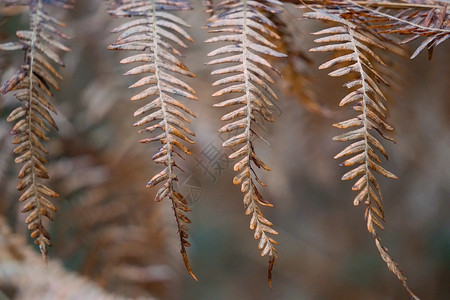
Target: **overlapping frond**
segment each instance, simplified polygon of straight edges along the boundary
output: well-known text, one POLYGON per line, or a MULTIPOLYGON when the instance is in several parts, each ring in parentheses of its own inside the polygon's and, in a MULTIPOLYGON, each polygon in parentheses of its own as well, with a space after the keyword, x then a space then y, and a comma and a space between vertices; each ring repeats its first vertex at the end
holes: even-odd
POLYGON ((259 205, 272 206, 269 202, 265 200, 257 189, 256 182, 265 185, 257 176, 254 170, 254 166, 267 170, 271 170, 256 154, 251 137, 258 134, 255 130, 255 124, 258 117, 269 122, 273 121, 271 109, 273 99, 277 99, 276 94, 268 84, 274 81, 267 73, 265 69, 271 69, 277 71, 263 56, 286 57, 281 53, 276 51, 276 45, 269 40, 279 38, 275 31, 275 25, 265 14, 272 14, 281 12, 282 2, 274 0, 251 1, 247 0, 226 0, 218 3, 214 10, 214 14, 209 21, 208 27, 210 32, 221 34, 206 40, 210 43, 221 42, 231 42, 211 52, 207 56, 222 56, 209 62, 208 65, 233 64, 213 70, 212 75, 225 75, 225 77, 214 82, 214 86, 224 86, 212 96, 221 96, 229 94, 240 94, 213 106, 218 107, 240 106, 223 116, 221 120, 230 122, 218 131, 225 133, 230 133, 231 137, 223 143, 224 147, 240 147, 228 157, 232 159, 241 159, 234 166, 234 170, 240 173, 233 178, 233 183, 241 186, 241 191, 245 193, 244 202, 246 209, 246 215, 251 215, 250 228, 255 231, 254 237, 259 240, 259 247, 262 256, 269 255, 268 281, 270 286, 272 270, 277 257, 276 242, 270 235, 279 233, 272 228, 272 223, 264 217, 259 205))
POLYGON ((434 48, 450 38, 450 15, 448 9, 448 3, 436 2, 436 5, 422 7, 413 5, 409 8, 406 7, 396 12, 391 9, 375 10, 369 7, 365 7, 352 1, 347 1, 355 7, 351 12, 366 19, 365 22, 373 24, 369 27, 375 29, 380 33, 407 35, 400 43, 405 44, 421 38, 425 38, 411 56, 411 59, 415 58, 424 49, 428 49, 428 57, 431 59, 434 48))
POLYGON ((340 166, 352 167, 352 169, 343 175, 342 180, 358 179, 351 189, 358 192, 354 200, 354 205, 366 204, 365 215, 368 230, 372 235, 383 260, 387 263, 388 267, 402 282, 411 297, 417 298, 407 286, 406 278, 382 245, 376 230, 383 227, 384 215, 382 201, 381 190, 375 175, 377 173, 392 179, 397 179, 397 176, 383 168, 381 164, 380 154, 387 159, 388 157, 385 149, 376 136, 375 132, 385 139, 393 141, 385 132, 394 130, 386 121, 387 113, 387 100, 380 88, 380 84, 388 85, 382 69, 375 67, 386 65, 373 49, 385 49, 388 44, 382 37, 360 24, 356 25, 342 17, 342 9, 332 9, 320 8, 311 12, 304 13, 307 18, 329 21, 336 25, 312 34, 322 36, 314 41, 324 45, 310 49, 314 52, 330 52, 337 53, 334 58, 322 64, 319 69, 337 68, 328 74, 333 77, 339 77, 351 74, 351 79, 344 85, 351 91, 339 102, 340 107, 351 103, 357 116, 351 119, 334 124, 335 127, 350 130, 333 138, 336 141, 352 143, 334 157, 338 159, 348 157, 340 166))
MULTIPOLYGON (((280 14, 270 14, 269 17, 276 25, 277 33, 280 37, 275 43, 279 49, 283 49, 283 51, 287 56, 287 58, 281 61, 279 69, 281 74, 283 74, 283 79, 280 85, 283 93, 298 100, 308 111, 324 115, 329 114, 326 108, 320 106, 313 93, 311 87, 311 79, 305 70, 305 68, 300 68, 299 63, 311 65, 312 61, 303 50, 299 48, 297 38, 286 20, 284 20, 280 14)), ((274 61, 275 63, 276 58, 269 58, 269 61, 274 61)))
POLYGON ((302 0, 300 2, 306 5, 325 5, 339 7, 345 11, 345 18, 354 20, 358 23, 371 24, 366 28, 374 29, 381 34, 398 34, 406 37, 399 43, 406 44, 419 39, 424 38, 411 56, 411 60, 426 48, 428 52, 428 58, 431 59, 434 48, 450 38, 450 20, 449 5, 448 1, 436 0, 419 1, 409 0, 377 1, 332 0, 302 0))
POLYGON ((38 245, 45 261, 47 252, 46 246, 51 246, 50 236, 44 225, 44 216, 52 221, 56 208, 50 199, 58 197, 57 193, 46 186, 41 180, 50 178, 45 165, 47 161, 45 157, 48 152, 42 142, 50 140, 47 135, 51 127, 58 128, 51 114, 57 111, 51 103, 52 89, 59 89, 58 80, 63 79, 53 65, 65 66, 57 51, 70 51, 67 47, 59 41, 68 37, 59 30, 65 24, 52 17, 47 10, 48 5, 63 8, 70 8, 71 1, 65 0, 39 0, 17 1, 6 1, 6 5, 27 5, 30 9, 30 29, 16 32, 19 41, 0 44, 0 50, 25 50, 25 63, 1 88, 2 93, 16 91, 15 97, 24 104, 13 110, 7 118, 8 122, 15 122, 12 132, 13 142, 16 146, 13 152, 17 155, 15 162, 23 165, 18 176, 20 180, 17 189, 24 192, 18 201, 25 203, 21 211, 28 214, 26 222, 36 245, 38 245))
POLYGON ((196 134, 187 126, 190 122, 189 116, 195 117, 194 113, 177 99, 179 97, 196 100, 195 91, 187 84, 174 75, 195 76, 177 57, 181 54, 173 45, 186 47, 184 40, 192 40, 184 28, 190 26, 179 17, 167 12, 181 10, 190 9, 189 1, 169 0, 124 0, 116 1, 116 5, 108 12, 115 17, 132 17, 133 19, 113 29, 112 33, 121 33, 116 42, 108 47, 114 50, 138 51, 142 53, 132 55, 120 61, 124 64, 140 64, 124 74, 127 75, 145 75, 129 88, 136 88, 145 87, 145 89, 131 98, 132 101, 148 101, 133 114, 137 117, 141 116, 140 120, 133 124, 136 128, 145 125, 138 133, 150 133, 160 129, 160 134, 140 140, 141 144, 159 141, 162 145, 152 159, 157 163, 164 165, 164 169, 152 177, 146 187, 153 187, 161 182, 162 186, 157 192, 156 201, 160 201, 165 198, 170 198, 176 219, 181 246, 181 253, 188 272, 195 279, 187 257, 186 248, 190 246, 186 224, 191 222, 186 214, 190 209, 186 200, 175 188, 174 182, 177 181, 177 169, 181 170, 176 162, 177 157, 183 158, 183 154, 191 154, 185 143, 194 144, 192 137, 196 134))

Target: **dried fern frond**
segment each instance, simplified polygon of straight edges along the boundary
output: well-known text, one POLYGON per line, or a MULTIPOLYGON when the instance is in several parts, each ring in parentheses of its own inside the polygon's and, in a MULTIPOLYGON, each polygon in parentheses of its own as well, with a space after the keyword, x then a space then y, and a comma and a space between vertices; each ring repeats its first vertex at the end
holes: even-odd
POLYGON ((334 5, 337 7, 345 8, 345 18, 357 20, 366 24, 372 24, 366 28, 376 29, 378 33, 383 34, 387 33, 392 34, 407 35, 400 43, 405 44, 421 38, 425 38, 411 56, 411 60, 426 48, 428 51, 428 58, 431 59, 434 48, 450 38, 450 17, 448 1, 429 0, 422 3, 412 0, 406 1, 364 1, 342 0, 331 0, 327 1, 319 0, 304 0, 299 1, 305 5, 334 5))
POLYGON ((385 65, 384 61, 371 49, 386 49, 389 44, 379 35, 360 24, 356 25, 341 17, 342 9, 334 9, 318 8, 311 12, 306 12, 304 17, 332 22, 337 25, 312 34, 323 36, 314 41, 325 45, 310 49, 314 52, 338 52, 335 57, 321 65, 318 69, 325 69, 336 67, 338 68, 328 74, 333 77, 339 77, 351 74, 351 79, 344 86, 351 90, 340 102, 340 107, 349 104, 354 105, 353 109, 358 115, 351 119, 334 124, 335 127, 343 129, 352 129, 346 133, 333 137, 334 141, 353 142, 334 157, 337 159, 349 157, 339 165, 354 168, 343 175, 342 180, 358 179, 351 189, 358 192, 353 205, 366 204, 365 215, 368 230, 372 235, 382 258, 388 266, 389 270, 395 274, 402 283, 411 297, 418 299, 408 287, 406 278, 400 270, 397 264, 389 255, 383 246, 377 233, 377 228, 383 229, 384 213, 382 203, 381 189, 375 176, 378 173, 388 178, 397 179, 397 176, 382 167, 379 154, 388 159, 386 150, 373 133, 378 132, 383 138, 393 141, 385 132, 394 130, 386 121, 387 113, 387 100, 380 88, 380 84, 388 85, 382 69, 376 67, 385 65))
POLYGON ((63 79, 53 65, 65 66, 57 51, 70 51, 58 40, 68 38, 59 29, 65 25, 50 15, 46 8, 52 6, 63 8, 70 8, 71 1, 65 0, 39 0, 17 1, 6 1, 6 5, 27 5, 30 10, 30 30, 17 31, 18 41, 1 44, 0 50, 25 50, 25 63, 1 88, 2 93, 17 91, 15 97, 24 104, 12 111, 6 121, 16 122, 11 132, 14 136, 13 143, 17 145, 13 152, 17 155, 15 162, 23 165, 18 176, 21 180, 16 188, 23 193, 19 200, 25 203, 21 211, 28 214, 26 222, 36 245, 39 246, 43 259, 46 260, 47 251, 46 246, 51 246, 50 236, 43 223, 44 216, 52 221, 56 208, 50 199, 59 197, 57 193, 43 184, 41 179, 48 179, 49 175, 45 165, 47 161, 44 155, 49 153, 41 141, 49 141, 47 134, 50 130, 49 125, 57 130, 57 126, 50 112, 57 113, 51 102, 52 93, 50 89, 59 89, 58 80, 63 79))
POLYGON ((210 65, 229 63, 233 65, 214 70, 211 74, 216 75, 225 75, 225 77, 215 82, 213 86, 227 85, 212 95, 219 96, 238 93, 242 96, 235 96, 213 106, 218 107, 240 106, 240 107, 223 116, 222 121, 231 121, 218 131, 235 134, 223 143, 223 147, 232 147, 239 146, 240 148, 229 156, 230 159, 241 159, 234 166, 234 170, 240 173, 233 178, 233 183, 241 186, 241 191, 245 193, 244 202, 246 209, 246 215, 251 215, 250 228, 255 231, 254 237, 259 240, 259 247, 262 256, 269 255, 268 281, 270 287, 273 266, 277 257, 276 242, 269 234, 279 234, 272 227, 272 223, 264 217, 259 205, 268 206, 274 206, 263 198, 256 186, 256 182, 264 186, 254 171, 254 166, 267 170, 271 170, 256 154, 251 137, 257 134, 254 128, 258 115, 265 121, 273 122, 271 109, 273 100, 278 98, 268 83, 273 83, 273 79, 268 75, 264 69, 269 69, 279 72, 262 56, 285 57, 286 55, 274 50, 277 46, 269 40, 279 38, 275 31, 275 24, 264 14, 272 14, 281 12, 282 2, 273 0, 262 1, 232 0, 219 2, 214 10, 214 14, 209 21, 208 27, 210 32, 221 34, 207 40, 208 43, 223 42, 231 42, 231 45, 224 46, 209 53, 208 56, 223 56, 206 63, 210 65))
POLYGON ((426 8, 422 8, 413 6, 409 9, 405 8, 394 14, 389 11, 381 10, 376 10, 361 5, 352 1, 347 1, 355 6, 355 10, 350 12, 366 18, 365 22, 373 24, 368 28, 375 28, 380 33, 385 33, 407 35, 407 37, 401 41, 402 45, 423 37, 425 38, 411 56, 411 59, 415 58, 424 49, 428 49, 428 58, 431 59, 434 48, 445 41, 450 37, 450 15, 448 11, 448 4, 437 2, 438 7, 426 8))
POLYGON ((146 187, 152 187, 160 183, 164 184, 157 192, 156 201, 160 201, 165 198, 169 198, 174 212, 181 244, 181 253, 187 270, 192 277, 197 280, 190 266, 185 248, 190 246, 186 224, 191 222, 186 214, 190 209, 186 200, 175 188, 174 183, 177 179, 177 168, 182 171, 176 163, 177 156, 183 158, 182 154, 191 154, 185 143, 194 143, 191 137, 196 135, 188 126, 190 116, 195 117, 194 113, 175 97, 181 97, 197 101, 194 90, 187 84, 171 74, 195 77, 179 59, 180 52, 172 45, 187 47, 183 40, 193 41, 183 27, 190 27, 187 23, 180 18, 167 12, 187 9, 191 8, 188 1, 165 0, 124 0, 116 2, 116 6, 108 12, 114 17, 132 17, 133 19, 113 29, 113 33, 121 33, 116 42, 108 47, 113 50, 138 51, 143 53, 130 56, 120 61, 124 64, 142 63, 130 70, 124 75, 146 75, 129 88, 145 87, 145 89, 131 98, 132 101, 138 101, 152 99, 136 111, 134 116, 144 116, 132 126, 139 127, 143 125, 149 126, 141 130, 137 133, 152 132, 156 130, 161 130, 160 134, 152 137, 140 140, 141 144, 160 141, 162 146, 152 159, 157 163, 164 165, 164 169, 153 177, 148 183, 146 187))

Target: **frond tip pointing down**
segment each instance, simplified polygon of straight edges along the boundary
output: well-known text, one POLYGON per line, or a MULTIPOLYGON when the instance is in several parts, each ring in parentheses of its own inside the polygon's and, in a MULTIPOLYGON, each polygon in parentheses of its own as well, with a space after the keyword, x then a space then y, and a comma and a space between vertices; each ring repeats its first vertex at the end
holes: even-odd
POLYGON ((320 69, 337 68, 328 74, 333 77, 339 77, 352 74, 352 79, 343 85, 352 91, 340 101, 339 106, 354 104, 353 109, 358 115, 351 119, 334 124, 336 128, 345 129, 356 128, 334 137, 333 140, 343 142, 353 142, 336 155, 335 159, 350 157, 339 165, 354 168, 342 175, 342 180, 358 179, 351 189, 358 192, 353 202, 355 206, 363 202, 366 206, 365 217, 368 231, 372 234, 379 252, 391 272, 395 274, 405 287, 411 297, 418 299, 407 285, 406 278, 398 267, 397 263, 391 258, 383 246, 375 228, 383 229, 384 213, 382 203, 381 189, 375 176, 375 172, 392 179, 398 179, 396 175, 381 167, 380 154, 387 159, 388 157, 385 149, 375 136, 375 132, 385 139, 393 141, 385 132, 394 130, 386 121, 387 115, 387 99, 379 87, 379 83, 388 85, 383 72, 376 69, 375 64, 385 66, 384 62, 372 49, 387 49, 390 43, 382 37, 361 24, 357 25, 342 17, 343 10, 320 8, 311 12, 305 13, 305 17, 337 23, 337 26, 327 28, 312 34, 323 36, 314 41, 324 45, 310 49, 311 52, 338 52, 336 56, 319 67, 320 69))
POLYGON ((265 68, 278 72, 263 56, 286 57, 282 53, 275 51, 276 45, 269 40, 279 38, 274 29, 276 25, 264 14, 272 14, 281 12, 282 3, 274 0, 266 1, 229 0, 218 3, 208 25, 211 33, 222 33, 207 40, 208 43, 219 42, 231 42, 232 44, 221 47, 209 53, 208 56, 223 56, 206 63, 210 65, 216 65, 230 63, 234 65, 213 70, 212 75, 225 75, 225 77, 214 82, 213 86, 225 86, 212 95, 221 96, 229 94, 241 94, 214 105, 216 107, 240 106, 238 108, 223 116, 222 121, 231 121, 218 130, 223 133, 229 133, 233 136, 224 142, 222 146, 233 148, 237 146, 241 147, 229 156, 230 159, 241 159, 234 166, 234 170, 239 173, 233 179, 234 185, 241 185, 241 190, 244 194, 245 215, 251 215, 250 229, 255 230, 254 237, 259 240, 259 247, 262 256, 269 255, 268 282, 271 288, 272 272, 278 254, 275 247, 277 243, 270 235, 279 233, 272 228, 272 223, 264 217, 259 206, 274 206, 263 198, 256 186, 256 182, 264 185, 255 173, 254 166, 270 171, 270 169, 256 154, 251 137, 256 134, 255 127, 258 116, 269 122, 273 121, 271 109, 273 99, 277 100, 277 96, 268 83, 274 83, 273 79, 266 73, 265 68))
POLYGON ((50 235, 44 225, 44 217, 52 220, 57 208, 49 199, 60 197, 57 193, 46 186, 40 179, 49 179, 49 173, 45 166, 47 161, 45 157, 48 152, 42 142, 50 140, 47 134, 50 130, 49 125, 55 129, 58 129, 51 113, 56 113, 56 109, 51 103, 52 89, 59 90, 58 80, 63 78, 53 66, 53 64, 64 65, 57 51, 70 51, 67 47, 62 44, 57 37, 64 38, 68 37, 58 29, 65 25, 51 16, 46 10, 47 6, 55 6, 65 8, 70 8, 70 1, 64 0, 36 0, 32 1, 6 1, 6 5, 28 5, 30 9, 30 30, 17 31, 18 42, 0 44, 0 50, 25 50, 25 63, 3 86, 0 91, 4 93, 17 90, 16 97, 23 105, 13 110, 7 118, 7 122, 16 122, 11 132, 14 137, 12 143, 18 146, 13 151, 17 155, 15 162, 23 165, 18 176, 20 180, 17 189, 23 192, 18 202, 26 203, 20 211, 28 214, 26 222, 36 245, 38 246, 45 262, 47 258, 47 246, 51 246, 50 235))
POLYGON ((126 75, 145 75, 129 88, 146 88, 131 98, 132 101, 141 101, 153 98, 135 112, 134 116, 142 118, 132 125, 137 126, 147 125, 144 129, 139 130, 138 134, 160 130, 161 134, 140 140, 143 144, 159 141, 162 145, 152 158, 156 163, 164 165, 164 169, 152 177, 146 187, 152 187, 159 184, 163 184, 156 194, 156 201, 160 201, 166 198, 170 199, 176 220, 181 246, 181 253, 187 270, 191 277, 197 280, 190 266, 185 248, 190 246, 186 224, 191 222, 185 213, 191 211, 186 200, 175 188, 174 182, 178 180, 176 168, 180 169, 176 162, 178 156, 183 158, 182 154, 191 154, 185 143, 194 144, 192 137, 196 135, 188 126, 190 116, 195 117, 194 113, 186 106, 175 98, 178 97, 196 100, 195 91, 187 84, 173 75, 195 76, 179 59, 180 52, 174 48, 172 44, 182 47, 187 47, 183 40, 193 41, 183 27, 190 27, 184 20, 166 11, 190 9, 189 1, 165 0, 143 0, 129 1, 123 0, 108 12, 114 17, 133 17, 133 19, 113 29, 112 33, 121 33, 116 42, 108 47, 113 50, 140 51, 141 53, 133 55, 121 60, 121 64, 130 64, 141 63, 124 74, 126 75))

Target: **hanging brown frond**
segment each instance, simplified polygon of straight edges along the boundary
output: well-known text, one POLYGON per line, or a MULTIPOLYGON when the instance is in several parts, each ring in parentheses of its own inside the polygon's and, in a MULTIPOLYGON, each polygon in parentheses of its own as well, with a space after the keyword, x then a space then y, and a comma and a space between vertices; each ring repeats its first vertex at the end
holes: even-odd
POLYGON ((404 8, 395 13, 388 10, 375 10, 369 7, 365 7, 352 1, 347 1, 355 6, 355 10, 350 12, 366 18, 365 22, 373 24, 369 28, 375 29, 380 33, 384 33, 406 35, 407 37, 401 41, 401 44, 405 44, 421 38, 425 38, 411 56, 411 59, 415 58, 419 53, 425 49, 428 51, 428 58, 431 59, 434 48, 445 41, 450 37, 450 15, 448 11, 448 3, 436 2, 437 7, 418 7, 411 4, 411 8, 404 8))
POLYGON ((408 287, 406 279, 396 263, 389 255, 383 246, 377 233, 377 228, 383 229, 384 214, 380 187, 374 173, 378 173, 388 178, 397 179, 397 176, 382 167, 379 153, 387 159, 386 150, 376 137, 375 132, 385 139, 393 141, 385 132, 394 130, 386 121, 387 113, 387 100, 380 88, 380 84, 389 85, 384 78, 383 69, 375 67, 385 65, 382 59, 371 49, 386 49, 388 43, 379 35, 360 24, 356 25, 341 17, 343 10, 321 7, 305 14, 306 18, 328 21, 338 25, 313 33, 315 35, 322 35, 314 41, 325 45, 310 49, 314 52, 338 52, 335 57, 321 65, 318 69, 326 69, 338 66, 337 69, 328 74, 333 77, 339 77, 351 74, 351 79, 344 86, 351 90, 349 94, 344 97, 338 105, 342 106, 352 104, 357 117, 334 124, 335 127, 343 129, 352 129, 346 133, 333 137, 334 141, 353 142, 334 157, 338 159, 350 156, 339 165, 354 168, 343 175, 342 180, 358 179, 351 189, 358 192, 354 200, 354 205, 366 204, 365 215, 368 230, 372 235, 382 258, 386 263, 390 271, 394 273, 401 281, 412 298, 418 299, 408 287))
POLYGON ((426 48, 428 52, 428 58, 431 59, 434 48, 450 38, 450 17, 448 1, 430 0, 421 2, 412 0, 406 1, 364 1, 342 0, 303 0, 299 1, 305 5, 333 5, 336 7, 345 8, 345 18, 356 20, 368 24, 372 24, 366 28, 374 29, 381 34, 398 34, 406 37, 399 43, 406 44, 421 38, 425 38, 411 56, 411 60, 426 48))
POLYGON ((210 38, 205 42, 231 42, 231 45, 224 46, 209 53, 208 56, 224 55, 207 63, 210 65, 216 65, 226 63, 232 63, 233 65, 214 70, 211 74, 216 75, 226 74, 226 77, 214 82, 213 86, 227 85, 212 95, 219 96, 235 93, 242 95, 224 101, 214 105, 216 107, 225 107, 238 105, 238 108, 223 116, 222 121, 232 121, 221 128, 220 132, 234 135, 223 143, 223 147, 231 147, 240 146, 240 148, 228 157, 232 159, 241 158, 234 166, 234 170, 240 173, 233 178, 233 183, 241 186, 241 191, 245 193, 244 202, 246 209, 246 215, 251 215, 250 228, 255 231, 254 238, 260 240, 259 247, 262 256, 269 255, 268 281, 270 287, 273 266, 277 257, 276 242, 269 234, 279 234, 272 227, 272 223, 264 217, 259 205, 274 206, 263 198, 256 186, 256 182, 264 186, 266 185, 257 177, 253 166, 267 170, 271 169, 257 156, 251 139, 253 135, 259 136, 254 128, 258 116, 269 122, 273 121, 271 109, 273 100, 278 98, 269 85, 273 80, 264 69, 271 69, 278 72, 263 56, 285 57, 286 55, 274 50, 277 46, 269 39, 278 39, 279 35, 275 31, 275 25, 265 14, 273 14, 281 12, 282 3, 275 0, 256 1, 238 0, 218 2, 208 25, 210 33, 220 33, 220 35, 210 38))
POLYGON ((17 91, 15 96, 23 105, 13 110, 7 118, 8 122, 16 122, 11 132, 14 137, 12 142, 18 146, 13 151, 17 155, 15 162, 23 165, 18 176, 20 180, 17 189, 24 192, 18 201, 25 203, 21 211, 28 214, 26 222, 36 245, 39 246, 43 259, 46 260, 47 251, 46 246, 51 246, 50 236, 43 223, 44 216, 52 221, 56 208, 50 199, 57 198, 58 194, 43 184, 41 179, 48 179, 49 175, 45 165, 47 161, 44 155, 49 153, 41 141, 49 141, 47 134, 50 130, 49 125, 57 130, 57 126, 50 112, 57 113, 51 102, 52 93, 50 89, 59 89, 58 80, 63 79, 53 65, 65 66, 57 51, 70 51, 58 40, 68 38, 59 29, 65 25, 51 16, 47 10, 48 5, 64 8, 70 8, 71 1, 65 0, 37 0, 17 1, 12 0, 6 1, 6 5, 27 5, 30 10, 30 30, 17 31, 18 42, 1 43, 0 50, 25 50, 25 63, 2 87, 0 91, 4 94, 11 91, 17 91))
POLYGON ((134 116, 144 116, 133 125, 137 127, 144 125, 148 126, 137 133, 151 133, 156 130, 161 130, 160 134, 152 137, 140 140, 140 143, 161 142, 162 146, 152 159, 157 163, 164 165, 164 169, 153 177, 148 183, 146 187, 153 187, 160 183, 164 184, 157 192, 156 201, 160 201, 165 198, 169 198, 174 212, 181 244, 181 253, 187 270, 192 277, 197 280, 190 266, 185 248, 190 246, 186 224, 191 222, 186 214, 190 209, 186 200, 175 188, 174 183, 177 179, 177 168, 181 170, 176 162, 177 156, 182 157, 182 153, 191 154, 185 143, 195 143, 191 138, 195 134, 188 126, 189 120, 188 115, 195 117, 194 113, 186 106, 176 99, 177 96, 197 101, 194 90, 187 84, 171 74, 195 77, 179 59, 180 52, 173 45, 187 47, 182 39, 193 41, 183 27, 190 27, 187 23, 180 18, 168 12, 190 9, 189 1, 169 0, 123 0, 116 1, 116 5, 108 12, 114 17, 132 17, 133 19, 113 29, 113 33, 121 33, 116 42, 108 47, 113 50, 138 51, 142 52, 120 60, 124 64, 142 63, 130 70, 124 75, 146 75, 129 88, 145 87, 145 89, 131 98, 132 101, 138 101, 152 99, 136 111, 134 116))

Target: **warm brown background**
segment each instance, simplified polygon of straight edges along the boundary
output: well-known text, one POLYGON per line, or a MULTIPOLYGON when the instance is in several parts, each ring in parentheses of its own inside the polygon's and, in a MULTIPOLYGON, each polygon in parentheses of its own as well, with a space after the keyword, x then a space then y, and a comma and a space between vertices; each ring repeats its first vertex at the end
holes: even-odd
MULTIPOLYGON (((58 213, 50 228, 54 245, 49 251, 50 262, 61 260, 66 269, 83 275, 106 290, 121 296, 181 299, 408 299, 402 286, 381 260, 365 227, 362 207, 353 207, 351 184, 339 180, 344 171, 332 157, 345 146, 330 139, 340 131, 330 125, 351 115, 350 108, 337 108, 337 103, 346 94, 341 81, 328 78, 326 72, 314 70, 327 56, 308 55, 313 61, 312 66, 300 65, 312 78, 311 89, 319 103, 330 112, 326 117, 309 112, 295 99, 280 93, 276 123, 265 126, 264 137, 270 144, 256 142, 259 153, 273 171, 262 176, 270 187, 260 189, 276 206, 265 211, 279 232, 279 259, 274 272, 274 292, 269 290, 266 283, 266 258, 260 258, 242 206, 242 193, 232 184, 233 170, 224 157, 217 129, 222 125, 220 118, 224 110, 213 108, 211 68, 205 66, 206 54, 212 46, 201 43, 209 36, 203 27, 207 17, 197 1, 194 11, 182 14, 193 27, 189 30, 195 41, 185 53, 184 61, 198 77, 188 82, 197 90, 200 101, 191 105, 197 116, 192 125, 197 134, 194 154, 185 164, 187 183, 181 187, 186 194, 193 193, 190 257, 199 282, 193 282, 183 268, 169 202, 157 203, 153 201, 155 190, 145 190, 146 181, 159 169, 150 160, 157 145, 139 145, 132 114, 139 105, 128 101, 132 94, 127 88, 132 79, 121 76, 126 69, 118 63, 123 54, 105 50, 115 37, 108 32, 118 21, 109 18, 101 1, 80 1, 67 18, 67 31, 74 38, 67 43, 73 51, 65 55, 66 66, 61 91, 56 93, 55 105, 60 109, 56 119, 60 129, 49 144, 50 185, 63 196, 57 201, 58 213), (202 167, 209 158, 204 154, 215 149, 222 160, 214 160, 207 171, 202 167)), ((450 49, 448 41, 437 48, 430 62, 424 53, 414 60, 398 59, 403 82, 394 94, 390 122, 396 129, 396 145, 384 141, 391 159, 383 165, 400 177, 398 181, 381 180, 387 221, 383 241, 408 277, 411 288, 423 299, 450 299, 450 209, 450 49)), ((9 133, 11 125, 5 122, 6 115, 18 104, 10 94, 0 99, 0 212, 21 237, 28 236, 17 202, 19 195, 15 190, 18 166, 14 165, 9 133)), ((0 251, 0 289, 5 296, 19 298, 28 292, 40 299, 57 299, 57 294, 46 294, 41 277, 51 276, 51 266, 42 274, 41 262, 35 259, 26 266, 9 264, 11 258, 0 251)), ((287 18, 295 28, 298 47, 305 51, 312 46, 311 32, 322 24, 311 21, 294 21, 300 14, 290 6, 287 18)), ((14 39, 14 30, 27 28, 27 17, 14 11, 0 10, 0 37, 2 41, 14 39)), ((21 53, 13 57, 2 53, 0 78, 3 83, 21 62, 21 53)), ((0 238, 0 248, 8 244, 0 238)), ((68 289, 69 281, 61 289, 68 289)))

